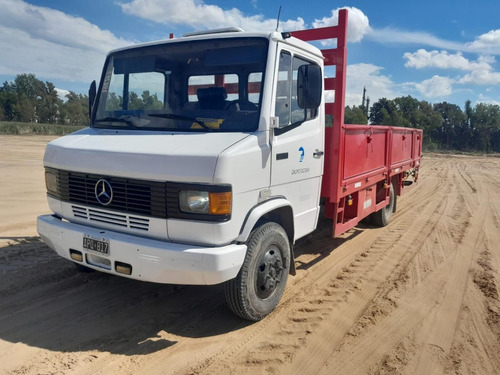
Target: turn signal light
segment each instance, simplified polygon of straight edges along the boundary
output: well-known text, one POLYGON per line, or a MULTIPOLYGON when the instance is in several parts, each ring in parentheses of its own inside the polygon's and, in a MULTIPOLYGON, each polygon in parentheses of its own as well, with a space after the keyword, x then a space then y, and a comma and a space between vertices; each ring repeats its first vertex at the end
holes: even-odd
POLYGON ((71 259, 79 262, 83 262, 83 254, 79 251, 71 249, 70 250, 70 255, 71 259))
POLYGON ((209 195, 210 208, 209 209, 210 214, 219 215, 227 215, 231 214, 232 196, 232 192, 210 192, 209 195))
POLYGON ((128 264, 120 262, 115 262, 115 268, 116 272, 126 275, 131 275, 132 273, 132 266, 128 264))

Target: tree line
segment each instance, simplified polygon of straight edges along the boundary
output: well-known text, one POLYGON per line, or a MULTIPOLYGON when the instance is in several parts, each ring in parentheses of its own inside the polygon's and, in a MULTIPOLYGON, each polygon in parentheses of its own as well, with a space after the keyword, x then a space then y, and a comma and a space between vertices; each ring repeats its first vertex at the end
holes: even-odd
MULTIPOLYGON (((424 130, 424 146, 433 150, 441 149, 488 152, 500 152, 500 106, 492 104, 479 103, 472 107, 471 101, 466 102, 463 110, 458 105, 445 102, 433 104, 408 96, 391 99, 381 98, 369 108, 369 101, 364 100, 360 106, 347 106, 345 110, 345 124, 373 124, 420 128, 424 130)), ((60 99, 53 83, 38 80, 34 74, 19 74, 12 83, 5 81, 0 89, 0 121, 73 125, 88 126, 88 96, 71 92, 67 93, 65 102, 60 99)), ((137 95, 131 99, 130 105, 134 108, 153 107, 160 103, 154 95, 144 92, 141 97, 137 95)), ((119 108, 118 102, 115 108, 119 108)))
POLYGON ((371 124, 410 127, 424 129, 424 146, 428 149, 456 150, 463 151, 500 152, 500 106, 492 104, 478 103, 473 107, 470 100, 466 101, 463 111, 458 105, 445 102, 433 104, 408 96, 391 99, 381 98, 371 106, 369 112, 365 105, 346 107, 345 114, 345 123, 356 124, 371 124))
POLYGON ((66 96, 66 101, 61 100, 53 83, 49 82, 44 82, 36 78, 35 74, 21 74, 16 76, 13 82, 4 82, 0 89, 0 121, 12 121, 30 123, 76 125, 84 126, 88 124, 88 96, 75 93, 70 91, 66 96))
MULTIPOLYGON (((0 89, 0 121, 8 121, 30 123, 74 125, 86 126, 89 122, 88 108, 89 100, 88 95, 77 94, 71 91, 65 95, 66 100, 60 99, 53 83, 40 81, 34 74, 19 74, 13 82, 4 82, 0 89)), ((134 92, 130 93, 128 100, 128 109, 162 109, 162 103, 155 94, 151 95, 148 91, 144 91, 141 96, 134 92)), ((111 92, 106 106, 111 110, 120 108, 122 97, 111 92)))

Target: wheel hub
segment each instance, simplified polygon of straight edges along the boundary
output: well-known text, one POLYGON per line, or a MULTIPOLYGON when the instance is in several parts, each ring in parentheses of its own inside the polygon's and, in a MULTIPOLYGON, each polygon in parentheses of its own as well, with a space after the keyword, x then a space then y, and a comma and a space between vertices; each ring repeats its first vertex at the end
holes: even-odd
POLYGON ((277 248, 271 247, 259 260, 257 270, 256 285, 256 291, 258 296, 263 299, 268 298, 276 289, 281 280, 284 270, 282 257, 280 252, 277 248))

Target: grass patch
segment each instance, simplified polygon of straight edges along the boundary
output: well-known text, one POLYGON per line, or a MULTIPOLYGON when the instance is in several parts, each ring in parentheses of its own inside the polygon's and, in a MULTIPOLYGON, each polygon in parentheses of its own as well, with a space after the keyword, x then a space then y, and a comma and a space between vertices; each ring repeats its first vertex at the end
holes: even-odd
POLYGON ((71 133, 80 129, 84 128, 86 126, 74 126, 55 124, 24 123, 16 122, 0 122, 0 134, 21 135, 63 135, 71 133))

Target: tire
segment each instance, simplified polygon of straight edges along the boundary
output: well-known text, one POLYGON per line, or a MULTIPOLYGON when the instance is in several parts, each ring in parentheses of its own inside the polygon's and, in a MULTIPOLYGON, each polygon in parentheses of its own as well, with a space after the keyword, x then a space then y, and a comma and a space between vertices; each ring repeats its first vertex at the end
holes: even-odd
POLYGON ((393 185, 391 182, 390 189, 390 195, 389 204, 373 214, 372 219, 373 224, 380 227, 383 227, 389 224, 393 213, 395 209, 396 202, 396 198, 393 185))
POLYGON ((247 242, 248 250, 243 265, 236 278, 225 282, 225 295, 229 308, 238 316, 249 321, 259 321, 272 312, 278 304, 285 289, 289 271, 290 261, 290 244, 285 230, 279 225, 275 223, 266 223, 253 230, 247 242))

